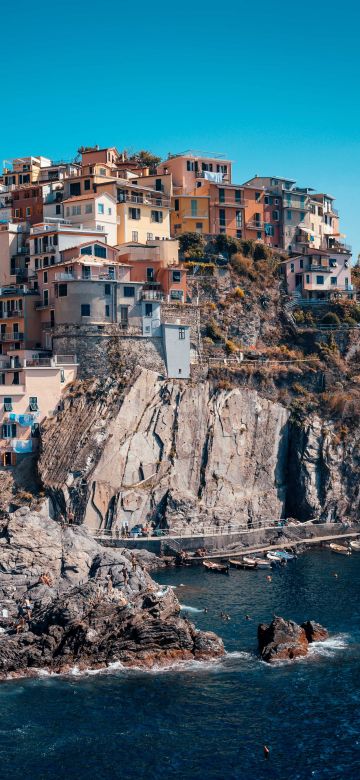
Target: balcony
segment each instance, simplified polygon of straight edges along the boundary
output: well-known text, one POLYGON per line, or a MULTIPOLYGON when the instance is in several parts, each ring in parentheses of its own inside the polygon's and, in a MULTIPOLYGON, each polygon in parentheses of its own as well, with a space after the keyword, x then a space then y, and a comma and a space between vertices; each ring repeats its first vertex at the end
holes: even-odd
POLYGON ((304 203, 301 203, 301 201, 294 201, 288 202, 284 201, 283 204, 283 208, 287 210, 304 211, 310 211, 310 202, 308 201, 304 203))
POLYGON ((224 207, 229 206, 227 207, 241 208, 245 208, 251 202, 248 200, 244 200, 238 201, 233 198, 227 198, 226 196, 224 200, 219 200, 215 201, 215 205, 221 207, 219 208, 224 207))
POLYGON ((260 220, 259 221, 255 220, 251 220, 246 223, 246 228, 252 230, 264 230, 265 224, 265 222, 260 220))
POLYGON ((143 301, 155 301, 160 302, 164 300, 164 294, 161 292, 157 290, 149 289, 150 290, 143 289, 140 298, 143 301))
POLYGON ((171 202, 169 198, 159 195, 159 197, 148 195, 133 195, 125 194, 118 197, 117 203, 128 203, 133 204, 139 206, 143 205, 148 206, 154 206, 158 208, 170 208, 171 202))
POLYGON ((195 177, 198 179, 204 179, 213 183, 230 183, 230 178, 229 173, 223 174, 225 173, 210 171, 195 171, 195 177), (205 175, 214 176, 213 180, 205 175), (222 177, 218 179, 214 177, 222 177))
POLYGON ((318 265, 319 264, 311 264, 310 266, 309 264, 307 271, 309 272, 313 272, 330 273, 337 270, 336 269, 335 267, 334 267, 318 265))
POLYGON ((41 310, 45 309, 49 307, 54 307, 55 303, 55 299, 53 298, 49 298, 47 304, 43 301, 37 301, 35 304, 35 309, 37 310, 41 310))
POLYGON ((24 317, 23 311, 16 310, 10 311, 2 311, 2 313, 0 309, 0 320, 3 319, 15 318, 19 319, 24 317))
POLYGON ((0 336, 0 341, 13 342, 23 341, 24 339, 24 333, 14 331, 16 332, 8 333, 1 333, 0 336))

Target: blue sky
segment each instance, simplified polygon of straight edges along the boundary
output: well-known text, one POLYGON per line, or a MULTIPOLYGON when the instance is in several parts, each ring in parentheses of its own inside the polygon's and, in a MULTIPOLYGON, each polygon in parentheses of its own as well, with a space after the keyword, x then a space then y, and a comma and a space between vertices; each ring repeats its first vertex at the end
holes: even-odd
POLYGON ((140 0, 136 4, 110 0, 104 4, 65 0, 60 5, 36 0, 31 4, 22 0, 15 4, 6 3, 1 10, 2 43, 0 48, 1 84, 0 160, 31 153, 71 159, 80 144, 116 145, 120 149, 148 148, 161 155, 191 148, 223 152, 235 161, 234 175, 239 184, 256 173, 294 178, 301 184, 335 195, 341 218, 341 229, 353 247, 354 259, 360 251, 360 235, 358 227, 360 150, 359 145, 360 110, 359 105, 360 60, 358 52, 360 11, 354 2, 299 3, 229 0, 223 4, 207 0, 146 3, 140 0))

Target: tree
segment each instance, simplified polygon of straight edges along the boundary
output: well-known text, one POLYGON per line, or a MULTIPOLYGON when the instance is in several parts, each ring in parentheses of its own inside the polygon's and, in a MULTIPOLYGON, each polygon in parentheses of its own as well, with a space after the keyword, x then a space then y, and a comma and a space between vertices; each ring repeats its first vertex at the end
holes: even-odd
POLYGON ((190 232, 186 232, 178 236, 179 239, 180 251, 185 257, 200 257, 204 256, 205 241, 202 235, 198 233, 190 232))
POLYGON ((138 163, 140 167, 149 167, 151 173, 156 173, 156 168, 161 161, 161 157, 156 156, 147 150, 139 150, 141 151, 135 152, 128 157, 129 161, 138 163))
POLYGON ((225 234, 219 234, 214 237, 213 243, 215 252, 219 253, 224 254, 229 257, 239 251, 241 247, 239 240, 225 234))

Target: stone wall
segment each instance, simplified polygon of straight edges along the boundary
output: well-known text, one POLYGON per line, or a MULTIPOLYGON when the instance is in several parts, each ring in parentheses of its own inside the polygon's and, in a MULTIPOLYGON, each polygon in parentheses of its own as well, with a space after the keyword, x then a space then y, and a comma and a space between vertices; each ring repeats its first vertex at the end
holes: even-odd
POLYGON ((53 353, 59 355, 76 354, 79 364, 79 379, 96 377, 107 378, 109 374, 116 366, 114 362, 124 366, 138 365, 166 375, 166 369, 162 338, 151 338, 125 333, 116 325, 89 326, 64 325, 55 327, 53 337, 53 353))

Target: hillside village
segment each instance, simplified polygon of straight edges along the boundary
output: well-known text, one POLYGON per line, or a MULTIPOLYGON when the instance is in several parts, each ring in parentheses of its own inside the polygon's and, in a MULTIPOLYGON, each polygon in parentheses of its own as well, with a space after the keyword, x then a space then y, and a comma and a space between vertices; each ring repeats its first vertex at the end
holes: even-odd
POLYGON ((351 249, 344 241, 333 196, 297 185, 293 180, 258 175, 239 185, 232 181, 232 162, 223 156, 191 151, 170 155, 163 161, 144 151, 131 155, 111 147, 103 149, 82 147, 72 162, 56 161, 37 155, 5 161, 0 183, 0 409, 2 470, 12 470, 31 453, 36 456, 44 420, 55 418, 64 408, 64 397, 75 396, 79 381, 104 380, 127 367, 130 373, 139 365, 169 380, 192 381, 211 377, 216 387, 225 389, 233 384, 261 387, 284 403, 309 404, 309 393, 327 389, 323 361, 327 357, 328 385, 344 377, 343 358, 332 349, 330 339, 346 339, 346 348, 355 344, 360 311, 357 305, 357 269, 352 282, 351 249), (319 366, 323 377, 319 389, 319 366))

